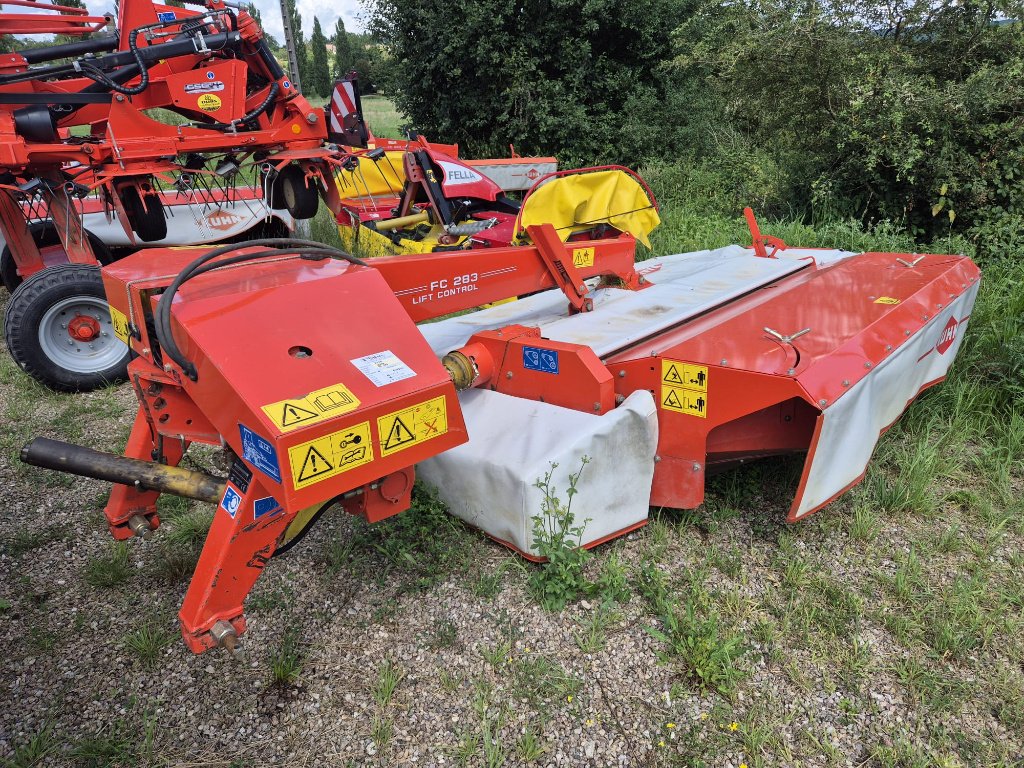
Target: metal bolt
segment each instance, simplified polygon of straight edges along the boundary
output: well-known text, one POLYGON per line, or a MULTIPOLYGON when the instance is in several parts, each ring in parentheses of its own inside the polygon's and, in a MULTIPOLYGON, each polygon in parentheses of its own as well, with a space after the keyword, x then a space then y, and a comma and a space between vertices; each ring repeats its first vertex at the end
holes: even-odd
POLYGON ((624 378, 626 375, 626 371, 624 370, 620 370, 618 374, 620 378, 624 378))
POLYGON ((842 382, 842 386, 844 387, 848 387, 850 385, 850 381, 848 379, 844 379, 842 382))
POLYGON ((905 336, 909 337, 911 335, 911 331, 909 330, 905 330, 905 336))
POLYGON ((601 410, 601 406, 600 402, 594 402, 593 407, 594 412, 598 412, 601 410))
POLYGON ((313 112, 309 112, 306 117, 306 121, 311 125, 316 123, 318 119, 317 115, 313 112))
POLYGON ((149 538, 152 533, 152 528, 148 519, 142 515, 135 515, 129 519, 127 525, 134 535, 141 538, 149 538))
POLYGON ((513 373, 512 371, 508 371, 506 374, 506 378, 510 380, 512 379, 514 374, 513 373))
POLYGON ((723 359, 720 361, 720 365, 723 366, 727 366, 728 362, 727 359, 723 359))
POLYGON ((870 362, 866 362, 865 361, 864 366, 867 369, 871 369, 873 366, 874 365, 870 362))
POLYGON ((698 462, 694 462, 692 466, 692 470, 695 472, 699 472, 701 470, 701 466, 698 462))
POLYGON ((240 654, 241 650, 238 646, 238 637, 235 628, 227 621, 223 620, 219 620, 211 627, 210 632, 211 636, 218 645, 227 649, 233 657, 237 658, 240 654))
POLYGON ((795 369, 793 368, 789 368, 786 374, 791 376, 795 374, 795 369))
POLYGON ((818 401, 820 406, 824 406, 827 404, 827 400, 825 399, 821 399, 818 401))
POLYGON ((616 394, 615 401, 616 405, 619 405, 624 402, 625 398, 625 396, 620 394, 616 394))
POLYGON ((891 344, 887 344, 886 346, 886 350, 887 352, 892 350, 893 348, 891 344))
POLYGON ((655 463, 657 463, 661 462, 662 458, 660 455, 656 455, 654 458, 655 463))

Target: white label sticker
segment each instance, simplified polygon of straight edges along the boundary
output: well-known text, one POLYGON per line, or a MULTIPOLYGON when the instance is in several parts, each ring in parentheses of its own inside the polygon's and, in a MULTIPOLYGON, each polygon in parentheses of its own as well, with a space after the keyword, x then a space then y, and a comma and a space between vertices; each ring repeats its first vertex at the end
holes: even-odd
POLYGON ((393 383, 413 377, 417 374, 389 350, 388 350, 351 360, 352 364, 365 375, 378 387, 393 383))
POLYGON ((446 185, 457 185, 475 183, 483 181, 483 177, 471 168, 458 163, 448 162, 438 160, 438 164, 442 169, 444 173, 444 180, 446 185))

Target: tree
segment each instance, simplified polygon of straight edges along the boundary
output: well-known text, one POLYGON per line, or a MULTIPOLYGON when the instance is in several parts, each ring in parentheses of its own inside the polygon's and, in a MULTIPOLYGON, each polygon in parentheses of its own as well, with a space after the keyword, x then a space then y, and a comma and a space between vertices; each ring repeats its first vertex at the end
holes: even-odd
POLYGON ((261 13, 258 7, 253 3, 249 3, 243 8, 253 19, 263 32, 264 38, 272 50, 276 50, 280 48, 280 44, 263 26, 261 13))
POLYGON ((331 93, 331 83, 330 64, 326 46, 327 40, 324 35, 318 18, 314 15, 314 25, 309 47, 310 58, 309 65, 309 76, 310 82, 306 87, 307 91, 315 92, 324 98, 331 93))
POLYGON ((296 54, 299 79, 304 89, 309 88, 307 81, 309 77, 309 62, 302 30, 302 23, 301 16, 297 10, 295 0, 285 0, 296 54))
POLYGON ((334 76, 336 78, 342 77, 352 70, 354 61, 352 45, 345 27, 343 19, 340 15, 337 20, 333 38, 335 49, 334 76))
POLYGON ((626 138, 622 128, 630 101, 640 97, 648 104, 662 104, 672 89, 661 63, 672 57, 671 37, 665 32, 680 26, 693 0, 527 0, 511 3, 506 0, 373 0, 370 27, 387 51, 394 80, 393 95, 400 110, 411 117, 417 126, 435 139, 463 143, 471 153, 506 151, 510 140, 526 151, 558 152, 565 162, 623 160, 626 138))
POLYGON ((1024 184, 1018 178, 1024 154, 1024 27, 1015 0, 898 0, 882 4, 869 0, 745 0, 729 4, 708 0, 675 34, 681 44, 675 66, 685 79, 702 82, 721 99, 721 120, 755 147, 767 148, 789 181, 784 205, 815 219, 849 216, 870 220, 884 218, 906 223, 915 235, 928 239, 948 234, 951 229, 995 226, 1024 234, 1024 184))

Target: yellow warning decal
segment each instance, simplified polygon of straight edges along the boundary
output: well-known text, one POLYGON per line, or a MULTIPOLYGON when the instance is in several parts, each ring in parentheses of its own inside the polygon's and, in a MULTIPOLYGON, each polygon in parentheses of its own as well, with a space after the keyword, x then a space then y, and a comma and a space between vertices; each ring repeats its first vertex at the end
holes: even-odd
POLYGON ((685 414, 706 418, 707 404, 707 393, 695 390, 683 389, 662 385, 661 392, 661 403, 663 408, 685 414))
POLYGON ((708 403, 708 371, 706 366, 697 365, 662 359, 662 368, 660 404, 662 408, 684 414, 706 418, 708 403))
POLYGON ((394 453, 446 433, 447 429, 447 414, 445 396, 440 396, 414 406, 378 418, 378 432, 380 440, 382 458, 394 453))
POLYGON ((126 344, 129 343, 130 330, 128 317, 123 313, 111 305, 109 308, 111 319, 112 328, 116 337, 126 344))
POLYGON ((290 447, 288 451, 293 486, 297 490, 335 476, 341 473, 369 463, 374 460, 374 454, 369 421, 290 447))
POLYGON ((707 367, 662 359, 662 383, 678 387, 707 391, 708 372, 707 367))
POLYGON ((881 296, 874 300, 874 303, 878 304, 893 305, 899 304, 901 300, 900 299, 886 296, 881 296))
POLYGON ((346 386, 337 384, 310 393, 303 397, 284 400, 263 406, 262 410, 280 431, 285 432, 301 427, 307 426, 351 412, 359 406, 360 402, 346 386))
POLYGON ((579 268, 590 267, 594 266, 595 258, 595 249, 592 247, 578 248, 573 249, 573 263, 574 267, 579 268))
POLYGON ((199 108, 207 112, 216 111, 220 109, 222 105, 222 101, 220 97, 212 94, 204 94, 198 98, 197 104, 199 108))

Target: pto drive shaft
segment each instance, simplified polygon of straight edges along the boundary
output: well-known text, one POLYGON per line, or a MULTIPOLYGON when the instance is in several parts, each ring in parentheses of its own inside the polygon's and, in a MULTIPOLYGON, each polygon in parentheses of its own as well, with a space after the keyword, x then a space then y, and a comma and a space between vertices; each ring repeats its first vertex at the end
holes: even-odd
POLYGON ((156 491, 214 504, 218 504, 225 490, 225 480, 202 472, 124 457, 46 438, 36 438, 22 448, 20 456, 22 462, 30 465, 131 486, 141 490, 156 491))

